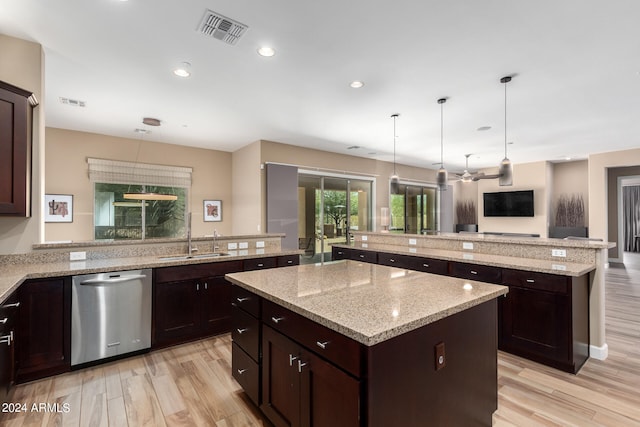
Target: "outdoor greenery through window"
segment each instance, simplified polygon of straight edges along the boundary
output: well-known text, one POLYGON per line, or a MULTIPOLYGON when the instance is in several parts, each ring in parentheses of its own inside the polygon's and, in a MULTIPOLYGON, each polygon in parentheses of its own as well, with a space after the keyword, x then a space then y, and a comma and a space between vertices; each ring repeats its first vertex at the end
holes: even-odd
POLYGON ((182 237, 186 236, 186 206, 187 188, 158 186, 103 183, 95 182, 94 228, 96 240, 114 240, 182 237), (123 194, 130 192, 150 192, 176 195, 178 200, 172 201, 146 200, 141 201, 124 199, 123 194))

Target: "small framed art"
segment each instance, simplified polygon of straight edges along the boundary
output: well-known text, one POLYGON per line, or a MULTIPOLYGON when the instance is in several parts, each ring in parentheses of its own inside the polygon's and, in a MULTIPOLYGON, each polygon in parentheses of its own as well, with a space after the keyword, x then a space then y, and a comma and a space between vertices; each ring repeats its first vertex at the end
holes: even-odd
POLYGON ((44 221, 50 223, 54 222, 69 223, 73 222, 73 195, 47 194, 45 196, 45 212, 44 221))
POLYGON ((205 222, 211 222, 222 221, 222 202, 219 200, 203 200, 203 206, 204 212, 203 217, 205 222))

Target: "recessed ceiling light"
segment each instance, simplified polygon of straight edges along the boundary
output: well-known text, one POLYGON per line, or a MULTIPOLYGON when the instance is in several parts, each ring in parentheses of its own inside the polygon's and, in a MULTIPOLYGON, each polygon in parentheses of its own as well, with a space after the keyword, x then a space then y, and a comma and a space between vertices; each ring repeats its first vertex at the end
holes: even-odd
POLYGON ((174 75, 184 78, 189 77, 191 74, 190 70, 191 66, 192 65, 188 62, 181 62, 173 71, 174 75))
POLYGON ((274 49, 270 47, 265 46, 261 47, 257 50, 258 54, 264 57, 271 57, 275 55, 275 49, 274 49))
POLYGON ((477 127, 477 131, 486 131, 491 129, 491 126, 482 126, 478 128, 477 127))
POLYGON ((144 119, 143 117, 142 123, 151 126, 159 126, 161 125, 161 121, 158 119, 157 118, 145 117, 144 119))
POLYGON ((350 83, 350 87, 353 88, 362 88, 364 86, 364 82, 360 81, 354 81, 350 83))

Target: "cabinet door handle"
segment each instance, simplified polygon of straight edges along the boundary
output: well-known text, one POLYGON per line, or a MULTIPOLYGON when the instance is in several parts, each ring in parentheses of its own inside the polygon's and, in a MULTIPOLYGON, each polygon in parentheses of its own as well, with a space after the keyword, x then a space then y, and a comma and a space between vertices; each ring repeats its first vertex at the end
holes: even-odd
POLYGON ((291 354, 289 356, 289 362, 290 366, 293 366, 293 362, 298 359, 298 356, 295 356, 291 354))
POLYGON ((237 373, 240 375, 241 375, 248 370, 246 369, 237 369, 237 373))
POLYGON ((8 320, 8 319, 6 316, 4 319, 0 319, 0 324, 6 324, 8 320))
POLYGON ((325 342, 318 341, 317 340, 316 345, 322 349, 326 349, 326 347, 329 343, 329 341, 323 341, 325 342))
POLYGON ((243 333, 248 331, 250 329, 248 328, 237 328, 236 330, 239 334, 243 334, 243 333))
POLYGON ((298 360, 298 372, 301 373, 302 373, 302 368, 308 365, 308 363, 307 362, 303 362, 300 360, 298 360))
POLYGON ((526 282, 529 283, 535 283, 535 280, 533 279, 526 279, 526 282))
POLYGON ((477 271, 471 270, 470 273, 474 275, 477 275, 478 274, 477 271))
POLYGON ((285 319, 284 317, 272 317, 271 319, 275 324, 276 322, 276 324, 285 319))
POLYGON ((204 285, 204 289, 207 290, 208 288, 208 282, 205 282, 204 285))
POLYGON ((3 305, 2 307, 5 308, 16 308, 20 306, 20 302, 15 302, 17 303, 12 303, 3 305))
POLYGON ((249 297, 238 297, 236 298, 237 302, 241 303, 250 299, 249 297))
POLYGON ((198 282, 196 285, 196 290, 199 291, 200 289, 200 285, 198 282))
POLYGON ((11 344, 11 335, 3 335, 5 336, 0 336, 0 344, 4 344, 6 343, 9 347, 11 344))

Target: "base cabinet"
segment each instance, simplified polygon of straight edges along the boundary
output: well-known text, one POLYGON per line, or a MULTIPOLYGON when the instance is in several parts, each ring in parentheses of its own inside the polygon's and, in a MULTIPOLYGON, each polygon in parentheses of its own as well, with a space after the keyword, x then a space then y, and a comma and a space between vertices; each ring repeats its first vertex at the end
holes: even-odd
POLYGON ((152 347, 163 347, 229 331, 231 326, 231 284, 224 279, 224 274, 242 270, 242 261, 231 261, 208 264, 200 264, 191 266, 168 267, 156 269, 153 294, 153 331, 152 347))
POLYGON ((10 388, 14 382, 15 346, 15 329, 17 325, 18 309, 19 305, 17 296, 14 292, 0 307, 0 402, 5 402, 10 388))
POLYGON ((264 325, 263 330, 263 400, 261 408, 267 417, 278 427, 316 426, 349 427, 360 425, 360 382, 285 336, 264 325))
POLYGON ((65 278, 27 281, 20 286, 17 293, 19 303, 16 336, 16 382, 20 383, 68 371, 70 370, 71 334, 71 281, 69 277, 65 278))

